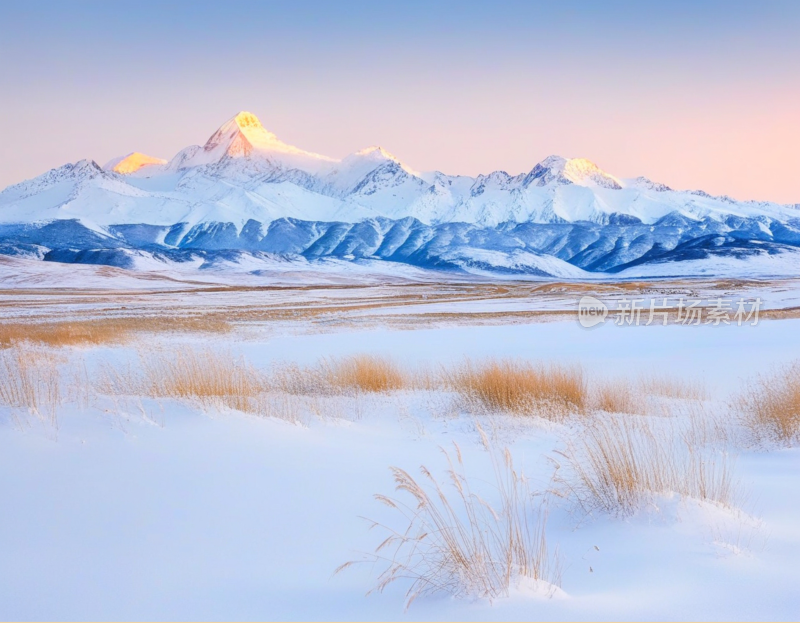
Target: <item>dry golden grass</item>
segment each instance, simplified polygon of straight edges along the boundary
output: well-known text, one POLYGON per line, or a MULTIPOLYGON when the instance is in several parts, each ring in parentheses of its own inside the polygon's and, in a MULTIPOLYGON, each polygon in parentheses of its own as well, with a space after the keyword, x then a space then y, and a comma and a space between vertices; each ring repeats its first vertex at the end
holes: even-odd
POLYGON ((435 391, 446 387, 446 381, 443 374, 443 370, 441 366, 434 367, 426 362, 409 371, 405 371, 409 389, 421 391, 435 391))
POLYGON ((705 404, 699 401, 678 405, 674 405, 669 414, 682 419, 684 424, 680 434, 687 445, 694 447, 716 448, 723 450, 734 446, 739 437, 738 421, 731 417, 728 409, 721 410, 705 404))
MULTIPOLYGON (((591 393, 593 408, 610 413, 621 413, 645 415, 650 414, 652 406, 648 401, 648 396, 671 399, 700 401, 706 398, 706 391, 704 385, 700 382, 671 377, 664 374, 651 374, 639 378, 638 382, 625 378, 600 380, 596 382, 591 393)), ((674 407, 670 404, 665 405, 660 405, 668 411, 674 407)))
POLYGON ((262 375, 243 359, 233 357, 230 353, 208 350, 185 349, 171 353, 151 353, 145 356, 142 362, 144 373, 144 394, 153 397, 188 398, 223 405, 230 408, 245 411, 250 410, 250 401, 266 389, 266 382, 262 375))
POLYGON ((173 332, 188 333, 216 333, 229 331, 230 327, 228 322, 216 316, 202 316, 171 317, 165 316, 146 317, 142 316, 128 317, 101 318, 89 321, 52 321, 32 323, 0 323, 0 347, 6 348, 19 343, 36 343, 52 347, 87 345, 118 344, 128 342, 136 335, 173 332))
POLYGON ((323 362, 324 380, 331 388, 343 390, 354 390, 362 392, 385 392, 402 389, 408 386, 409 379, 401 369, 389 359, 371 355, 356 355, 350 357, 323 362))
POLYGON ((769 375, 763 375, 751 382, 737 401, 744 425, 757 443, 778 443, 784 445, 790 445, 797 442, 800 437, 800 361, 796 361, 769 375))
MULTIPOLYGON (((408 501, 377 494, 376 499, 398 512, 403 526, 396 530, 378 522, 372 525, 387 532, 388 536, 366 560, 345 563, 337 569, 337 573, 358 562, 370 562, 384 567, 373 590, 380 591, 397 580, 411 580, 406 594, 406 608, 418 597, 438 592, 445 592, 457 597, 495 598, 508 595, 512 583, 523 578, 547 583, 551 591, 561 583, 558 557, 549 552, 545 530, 546 514, 533 495, 524 476, 516 471, 508 449, 499 459, 490 449, 494 470, 494 487, 500 504, 492 505, 478 491, 486 479, 471 483, 466 474, 460 449, 455 443, 453 455, 444 451, 449 464, 447 484, 442 484, 425 466, 421 467, 422 481, 400 468, 391 468, 398 491, 408 495, 408 501)), ((487 437, 482 434, 485 445, 489 449, 487 437)))
POLYGON ((491 360, 478 364, 467 362, 460 366, 444 372, 445 385, 458 392, 470 403, 486 411, 495 412, 499 411, 522 415, 542 415, 554 419, 560 419, 572 413, 583 411, 587 403, 587 386, 581 368, 555 365, 539 365, 511 360, 491 360))
POLYGON ((0 404, 15 409, 21 409, 53 425, 57 425, 57 410, 62 400, 61 381, 59 370, 60 360, 52 353, 41 349, 28 347, 0 350, 0 404))
POLYGON ((267 371, 258 370, 241 357, 234 357, 228 352, 182 346, 178 351, 175 347, 141 350, 138 365, 106 364, 95 386, 99 394, 123 399, 124 404, 138 396, 153 398, 171 398, 199 403, 203 407, 225 408, 297 422, 305 422, 310 415, 320 419, 360 419, 362 407, 360 397, 367 393, 384 393, 408 387, 410 377, 388 359, 365 355, 333 360, 325 359, 314 365, 304 366, 293 363, 278 363, 267 371))
POLYGON ((682 496, 727 506, 734 505, 736 492, 729 460, 725 453, 695 445, 699 439, 686 436, 683 431, 673 429, 671 422, 659 422, 656 418, 620 417, 597 418, 581 431, 579 437, 571 442, 569 451, 563 455, 569 460, 569 476, 564 481, 581 505, 590 512, 596 509, 615 514, 629 515, 652 499, 654 495, 675 493, 682 496))
POLYGON ((346 396, 355 393, 382 393, 415 387, 416 376, 408 373, 387 358, 363 354, 337 359, 322 359, 317 365, 303 366, 293 363, 284 363, 273 365, 269 375, 269 386, 274 391, 295 395, 314 396, 346 396))
POLYGON ((638 395, 633 386, 627 379, 618 379, 614 380, 604 381, 598 384, 593 394, 593 406, 597 409, 611 413, 644 413, 645 407, 642 396, 638 395))
POLYGON ((268 383, 272 391, 298 396, 313 396, 327 393, 325 386, 325 377, 320 366, 313 367, 307 366, 301 366, 295 363, 282 363, 273 365, 268 376, 268 383))
POLYGON ((8 347, 14 344, 29 342, 42 344, 52 347, 91 344, 121 343, 127 339, 128 333, 123 327, 107 322, 99 323, 77 322, 51 322, 49 323, 27 323, 0 324, 0 345, 8 347))
POLYGON ((642 391, 647 394, 668 398, 688 400, 703 400, 707 398, 707 391, 703 383, 697 380, 689 380, 681 378, 668 376, 664 374, 652 374, 644 376, 640 379, 640 383, 642 391))
POLYGON ((268 378, 242 358, 236 358, 227 352, 184 347, 180 350, 152 350, 140 353, 140 368, 106 365, 96 386, 99 393, 114 397, 131 397, 170 398, 195 402, 206 408, 227 408, 266 417, 272 417, 297 422, 301 420, 296 398, 283 394, 271 392, 268 378))

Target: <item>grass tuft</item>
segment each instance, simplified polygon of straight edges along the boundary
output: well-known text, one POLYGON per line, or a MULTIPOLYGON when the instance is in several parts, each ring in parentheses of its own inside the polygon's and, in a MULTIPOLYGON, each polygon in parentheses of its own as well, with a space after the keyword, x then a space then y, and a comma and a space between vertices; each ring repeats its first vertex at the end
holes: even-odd
POLYGON ((60 361, 53 353, 40 348, 17 347, 0 351, 0 404, 15 409, 21 409, 53 425, 57 425, 57 410, 62 400, 61 378, 58 367, 60 361))
POLYGON ((143 358, 144 384, 144 394, 154 397, 186 398, 242 411, 253 411, 252 400, 266 389, 265 380, 261 374, 241 358, 234 358, 230 353, 207 350, 185 349, 165 356, 161 352, 149 354, 143 358))
POLYGON ((674 494, 731 507, 735 503, 736 489, 733 479, 731 462, 726 453, 697 445, 702 439, 695 434, 687 435, 687 431, 675 429, 673 422, 656 418, 614 416, 595 419, 582 429, 578 438, 570 443, 570 449, 565 455, 569 461, 569 477, 564 481, 585 510, 591 512, 597 509, 613 514, 628 515, 652 500, 654 495, 674 494))
POLYGON ((348 562, 338 568, 337 573, 357 562, 372 562, 384 567, 373 590, 380 592, 398 580, 411 580, 406 594, 406 608, 419 596, 442 592, 458 597, 496 598, 507 595, 514 582, 523 579, 545 582, 542 586, 552 591, 560 584, 558 557, 549 551, 546 536, 546 513, 531 492, 524 476, 516 471, 508 449, 500 456, 491 451, 495 479, 493 495, 500 502, 493 505, 474 487, 485 483, 484 478, 474 481, 467 476, 459 447, 455 444, 452 453, 443 450, 449 466, 447 481, 440 481, 424 466, 420 467, 421 478, 416 478, 406 471, 395 467, 391 469, 399 496, 375 495, 376 499, 397 513, 403 526, 395 530, 383 524, 373 523, 373 527, 383 528, 387 536, 366 560, 348 562))
POLYGON ((743 424, 757 443, 777 443, 783 445, 794 445, 800 437, 800 361, 796 361, 770 374, 760 376, 749 384, 737 401, 742 417, 743 424))
POLYGON ((643 411, 645 406, 642 399, 642 396, 638 395, 632 384, 627 379, 619 379, 605 381, 598 384, 593 395, 595 408, 610 413, 626 413, 631 414, 643 411))
POLYGON ((156 349, 140 353, 140 366, 106 366, 96 387, 101 394, 117 397, 129 397, 170 398, 197 402, 205 408, 227 408, 266 417, 275 417, 292 421, 300 421, 293 402, 287 395, 273 395, 270 391, 267 377, 242 358, 236 358, 229 353, 205 349, 183 348, 179 350, 156 349))
POLYGON ((31 343, 52 347, 85 346, 126 343, 147 334, 162 333, 222 333, 230 330, 230 324, 226 320, 210 316, 190 316, 174 318, 161 316, 153 317, 118 317, 100 318, 89 321, 53 321, 22 323, 18 322, 0 323, 0 348, 7 348, 16 344, 31 343))
POLYGON ((324 362, 323 367, 323 373, 324 381, 331 387, 335 389, 380 393, 403 389, 409 384, 408 376, 394 363, 389 359, 372 355, 362 354, 340 359, 336 359, 324 362))
POLYGON ((462 395, 469 403, 489 412, 498 411, 521 415, 541 415, 554 419, 561 419, 573 412, 583 411, 587 402, 587 387, 581 368, 555 365, 540 365, 511 360, 491 360, 477 365, 468 361, 461 366, 444 372, 445 384, 462 395))
POLYGON ((664 374, 652 374, 642 377, 640 383, 642 390, 645 394, 669 398, 687 400, 695 400, 699 401, 707 398, 707 389, 701 381, 691 380, 668 376, 664 374))

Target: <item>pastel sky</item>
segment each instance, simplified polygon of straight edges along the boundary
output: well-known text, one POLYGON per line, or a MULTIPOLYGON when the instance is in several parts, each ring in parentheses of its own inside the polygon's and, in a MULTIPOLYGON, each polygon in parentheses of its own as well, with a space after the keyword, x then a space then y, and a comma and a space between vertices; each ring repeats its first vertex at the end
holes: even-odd
POLYGON ((699 189, 740 198, 800 203, 800 2, 586 2, 311 2, 39 2, 29 1, 0 5, 0 188, 67 162, 89 157, 100 163, 135 150, 168 159, 186 145, 203 143, 220 124, 240 110, 249 110, 285 142, 337 158, 377 143, 414 168, 474 175, 500 169, 516 175, 550 154, 588 158, 619 178, 643 175, 677 188, 699 189))

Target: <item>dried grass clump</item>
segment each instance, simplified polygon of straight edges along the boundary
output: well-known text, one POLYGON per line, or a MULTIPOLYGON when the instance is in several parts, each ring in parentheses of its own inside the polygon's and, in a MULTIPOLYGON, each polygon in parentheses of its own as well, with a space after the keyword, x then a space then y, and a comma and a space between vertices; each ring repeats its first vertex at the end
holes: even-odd
POLYGON ((783 445, 791 445, 797 442, 800 437, 800 361, 796 361, 768 375, 762 375, 749 384, 737 401, 742 417, 743 424, 757 443, 777 443, 783 445))
POLYGON ((0 323, 0 347, 6 348, 18 343, 35 343, 53 347, 128 343, 135 335, 176 332, 185 333, 220 333, 230 330, 230 324, 225 320, 210 315, 179 317, 160 316, 148 317, 144 316, 107 318, 79 321, 52 321, 25 323, 0 323))
POLYGON ((436 391, 442 389, 446 384, 441 366, 434 367, 426 363, 424 363, 414 368, 408 376, 408 382, 409 388, 420 391, 436 391))
POLYGON ((198 403, 205 408, 228 408, 264 417, 272 417, 297 423, 302 421, 303 398, 287 392, 277 391, 272 380, 241 357, 235 357, 228 352, 184 347, 179 350, 160 349, 141 352, 138 367, 130 364, 125 366, 105 364, 94 387, 101 394, 124 400, 142 397, 186 400, 198 403))
POLYGON ((624 379, 601 382, 596 388, 593 396, 594 400, 594 408, 611 413, 642 413, 645 409, 645 405, 641 396, 637 394, 634 388, 630 382, 624 379))
POLYGON ((573 440, 568 451, 565 455, 569 461, 569 475, 564 482, 587 512, 591 512, 597 509, 614 514, 630 515, 656 495, 673 493, 730 507, 734 504, 736 492, 730 462, 726 454, 715 450, 694 445, 698 438, 685 435, 685 431, 677 430, 672 421, 659 421, 655 418, 599 417, 585 427, 577 440, 573 440))
POLYGON ((81 345, 116 344, 126 341, 130 335, 124 327, 117 326, 113 323, 97 321, 98 322, 56 322, 34 323, 6 323, 0 324, 0 345, 6 347, 22 343, 35 343, 53 347, 81 345))
POLYGON ((707 392, 706 388, 702 382, 673 377, 662 374, 651 374, 642 378, 640 382, 642 390, 646 394, 676 399, 691 400, 703 400, 707 398, 707 392))
POLYGON ((273 391, 296 396, 312 396, 330 393, 325 384, 326 377, 321 366, 302 366, 295 363, 281 363, 273 365, 269 375, 269 386, 273 391))
POLYGON ((408 384, 408 379, 404 372, 388 358, 362 354, 340 359, 336 359, 323 363, 324 375, 324 381, 334 389, 381 393, 405 388, 408 384))
POLYGON ((53 425, 57 424, 57 409, 61 402, 61 377, 58 368, 60 361, 53 353, 40 349, 17 347, 0 351, 0 404, 15 409, 21 409, 53 425))
POLYGON ((256 398, 266 390, 266 380, 261 374, 242 358, 235 358, 230 353, 207 350, 197 350, 188 349, 176 352, 151 354, 143 358, 142 365, 144 373, 144 394, 153 397, 161 397, 195 399, 203 403, 216 405, 247 412, 258 411, 256 398))
POLYGON ((683 426, 680 433, 686 444, 696 447, 716 448, 724 451, 739 445, 740 437, 740 428, 735 418, 730 417, 730 412, 726 409, 710 406, 698 401, 672 407, 672 415, 683 418, 683 426))
MULTIPOLYGON (((388 531, 388 537, 376 548, 375 554, 362 561, 385 565, 374 590, 379 592, 398 580, 411 580, 406 594, 406 608, 418 597, 443 591, 457 597, 495 598, 508 595, 510 585, 521 579, 546 582, 543 586, 552 591, 560 584, 558 557, 549 551, 545 532, 546 514, 533 496, 523 475, 515 470, 510 453, 506 450, 501 459, 493 458, 497 504, 492 505, 472 487, 486 481, 471 482, 465 471, 460 449, 454 444, 455 462, 450 453, 443 450, 449 464, 448 482, 444 484, 435 478, 427 468, 421 467, 422 480, 418 480, 402 469, 391 467, 397 490, 407 495, 406 500, 380 495, 374 497, 401 514, 402 528, 396 530, 373 521, 373 526, 388 531)), ((336 569, 337 573, 355 563, 349 562, 336 569)))
POLYGON ((458 392, 470 403, 488 411, 501 411, 516 414, 536 414, 558 419, 564 417, 570 413, 583 411, 587 402, 587 387, 581 367, 568 367, 556 365, 545 366, 511 360, 489 360, 480 364, 469 362, 445 373, 445 383, 452 389, 458 392))

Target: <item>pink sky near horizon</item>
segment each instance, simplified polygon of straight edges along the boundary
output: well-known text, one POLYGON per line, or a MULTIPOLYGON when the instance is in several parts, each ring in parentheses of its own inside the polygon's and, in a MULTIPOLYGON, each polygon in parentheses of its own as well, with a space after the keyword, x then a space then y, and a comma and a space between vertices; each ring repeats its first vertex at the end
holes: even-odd
POLYGON ((736 14, 707 34, 699 14, 684 22, 679 12, 653 32, 637 33, 646 16, 637 16, 635 23, 619 25, 621 13, 603 27, 623 34, 596 35, 592 20, 608 18, 572 13, 547 17, 560 25, 561 32, 551 33, 543 27, 535 41, 505 36, 518 26, 510 22, 488 23, 483 32, 478 18, 455 25, 451 34, 423 33, 371 17, 370 27, 325 21, 300 27, 296 18, 252 5, 273 23, 286 20, 265 39, 247 31, 242 20, 205 15, 181 32, 181 22, 154 32, 152 23, 131 23, 131 14, 93 17, 106 31, 81 22, 70 28, 47 23, 34 34, 32 17, 20 12, 0 49, 12 61, 0 67, 0 136, 0 189, 66 163, 89 157, 100 163, 136 150, 167 159, 189 144, 202 144, 218 126, 242 109, 255 113, 267 129, 289 144, 337 158, 378 143, 416 170, 472 175, 503 169, 512 174, 527 171, 549 154, 588 158, 616 177, 645 176, 678 189, 696 189, 737 198, 800 204, 800 46, 780 29, 792 29, 797 10, 781 22, 780 15, 749 19, 736 14), (242 30, 238 41, 229 31, 242 30), (360 38, 350 36, 357 26, 360 38))

